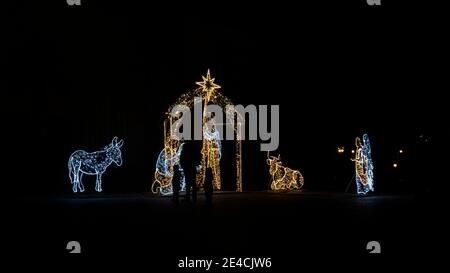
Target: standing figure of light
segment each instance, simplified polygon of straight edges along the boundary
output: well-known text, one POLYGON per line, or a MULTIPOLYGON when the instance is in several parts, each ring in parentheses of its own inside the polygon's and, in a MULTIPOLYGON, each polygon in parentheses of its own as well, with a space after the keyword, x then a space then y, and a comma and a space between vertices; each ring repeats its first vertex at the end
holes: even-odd
POLYGON ((355 142, 356 149, 354 158, 351 160, 355 162, 355 178, 357 189, 357 194, 361 194, 365 195, 370 191, 374 191, 373 184, 373 165, 371 157, 371 149, 369 141, 367 134, 363 135, 363 143, 361 143, 361 139, 358 137, 356 137, 355 142))
POLYGON ((363 153, 366 158, 367 162, 366 161, 367 167, 367 172, 366 170, 367 178, 367 183, 370 191, 374 191, 374 167, 371 154, 371 147, 369 138, 367 134, 363 134, 363 153))
POLYGON ((201 167, 199 170, 200 175, 198 177, 199 181, 197 183, 199 188, 203 188, 204 184, 206 171, 210 168, 212 173, 212 181, 214 190, 221 190, 220 162, 221 156, 221 144, 219 132, 215 128, 214 124, 208 126, 204 126, 203 133, 203 137, 202 156, 201 167))
POLYGON ((269 164, 269 172, 271 176, 271 189, 275 191, 278 190, 289 190, 300 189, 304 183, 304 179, 301 173, 297 170, 293 170, 287 167, 283 166, 281 161, 280 154, 278 157, 272 156, 271 157, 268 152, 267 161, 268 166, 269 164))
POLYGON ((102 191, 102 175, 110 165, 114 162, 117 166, 121 166, 122 162, 121 151, 120 149, 123 144, 123 140, 117 141, 118 137, 114 137, 111 143, 102 150, 90 153, 80 150, 73 152, 68 161, 69 177, 72 185, 72 189, 75 194, 77 191, 84 192, 84 186, 82 182, 82 178, 83 174, 92 175, 96 175, 96 184, 95 189, 98 193, 102 191))

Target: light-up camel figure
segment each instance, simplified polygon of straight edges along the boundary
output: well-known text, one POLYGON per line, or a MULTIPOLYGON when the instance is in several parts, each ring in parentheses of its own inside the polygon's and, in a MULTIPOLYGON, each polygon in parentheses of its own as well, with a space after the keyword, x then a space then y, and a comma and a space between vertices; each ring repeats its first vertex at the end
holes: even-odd
POLYGON ((271 157, 268 152, 267 161, 268 166, 269 164, 269 172, 272 178, 271 185, 271 190, 289 190, 300 189, 304 183, 304 179, 301 173, 297 170, 293 170, 287 167, 283 167, 280 156, 279 154, 278 157, 272 156, 271 157))
POLYGON ((98 193, 102 191, 102 175, 110 165, 114 162, 117 166, 121 166, 122 162, 121 151, 120 149, 123 144, 123 140, 117 141, 118 137, 114 137, 111 143, 102 150, 90 153, 80 150, 73 152, 69 159, 68 163, 69 175, 72 186, 72 190, 76 193, 79 189, 80 193, 84 191, 84 186, 82 182, 82 178, 83 174, 92 175, 96 175, 96 184, 95 189, 98 193))
POLYGON ((361 194, 365 195, 370 191, 374 191, 373 182, 374 182, 373 177, 373 165, 371 157, 371 149, 369 140, 367 134, 363 134, 363 143, 361 143, 361 139, 358 137, 356 137, 355 142, 356 149, 354 158, 350 159, 355 162, 355 177, 357 189, 357 194, 361 194))

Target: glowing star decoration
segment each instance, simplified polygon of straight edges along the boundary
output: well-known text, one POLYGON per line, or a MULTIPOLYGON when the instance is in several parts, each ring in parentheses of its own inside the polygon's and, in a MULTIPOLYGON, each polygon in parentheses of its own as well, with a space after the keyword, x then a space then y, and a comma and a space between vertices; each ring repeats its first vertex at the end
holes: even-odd
POLYGON ((356 149, 355 150, 355 157, 351 160, 355 162, 355 174, 357 190, 357 194, 365 195, 370 191, 374 191, 374 175, 373 168, 374 170, 371 154, 371 148, 369 139, 367 134, 363 134, 363 143, 359 137, 356 137, 355 142, 356 149))
MULTIPOLYGON (((199 87, 181 95, 174 104, 170 106, 167 112, 171 114, 173 108, 179 105, 184 105, 189 108, 194 107, 194 97, 201 97, 204 108, 202 115, 203 140, 202 147, 202 157, 200 165, 197 168, 196 183, 198 188, 202 191, 204 185, 206 170, 210 167, 213 174, 213 190, 221 190, 220 166, 221 152, 222 146, 220 140, 219 132, 214 129, 214 124, 211 128, 205 129, 209 120, 207 116, 206 107, 209 103, 221 106, 225 109, 227 105, 234 105, 229 99, 218 91, 221 87, 215 83, 208 68, 206 76, 202 76, 202 81, 196 83, 199 87)), ((169 114, 167 114, 164 124, 164 148, 159 155, 156 166, 155 175, 155 179, 152 185, 152 192, 166 195, 172 193, 172 187, 171 183, 173 176, 173 168, 180 167, 179 160, 181 152, 180 147, 184 144, 182 140, 171 139, 172 125, 176 121, 177 117, 173 117, 169 114)), ((235 137, 236 151, 235 161, 236 167, 236 192, 242 192, 242 169, 241 142, 240 138, 235 137)), ((237 135, 240 122, 234 123, 234 134, 237 135)), ((185 190, 184 177, 182 173, 181 184, 181 191, 185 190)))
POLYGON ((110 165, 114 162, 117 166, 121 166, 122 162, 121 151, 120 149, 123 144, 123 140, 117 141, 118 137, 114 137, 111 143, 102 150, 90 153, 80 150, 73 152, 68 161, 69 177, 72 185, 72 189, 75 194, 78 190, 81 192, 85 191, 82 181, 83 174, 90 175, 96 175, 96 184, 95 189, 98 193, 102 191, 102 175, 110 165))
POLYGON ((279 154, 278 157, 272 156, 271 157, 268 152, 267 161, 268 166, 269 164, 269 172, 271 176, 271 189, 275 191, 280 190, 291 190, 300 189, 304 183, 304 179, 301 173, 297 170, 293 170, 287 167, 283 167, 280 156, 279 154))
POLYGON ((208 68, 206 77, 202 76, 203 81, 199 82, 196 82, 196 84, 200 86, 202 88, 202 92, 205 92, 208 96, 207 95, 207 100, 209 100, 212 93, 213 93, 218 89, 222 87, 214 83, 215 79, 210 77, 210 71, 208 68))

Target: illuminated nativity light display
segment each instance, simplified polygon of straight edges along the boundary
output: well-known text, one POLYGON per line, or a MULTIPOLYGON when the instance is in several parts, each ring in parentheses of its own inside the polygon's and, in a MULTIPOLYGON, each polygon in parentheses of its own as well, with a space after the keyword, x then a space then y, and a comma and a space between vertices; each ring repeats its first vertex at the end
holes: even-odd
POLYGON ((275 191, 282 190, 296 190, 301 188, 304 184, 304 178, 302 174, 297 170, 293 170, 287 167, 283 166, 280 155, 278 157, 270 156, 268 151, 267 156, 267 163, 269 166, 269 172, 271 176, 271 189, 275 191))
MULTIPOLYGON (((177 107, 184 106, 185 109, 189 109, 194 108, 194 116, 201 115, 201 132, 202 145, 200 165, 197 168, 196 183, 198 190, 204 190, 206 172, 210 167, 213 178, 213 189, 217 191, 222 189, 220 169, 220 161, 222 154, 222 147, 220 133, 215 126, 224 125, 216 122, 211 113, 207 111, 208 105, 217 105, 227 110, 227 116, 239 115, 239 113, 229 112, 234 110, 226 106, 233 105, 231 100, 218 91, 221 87, 214 83, 215 78, 211 78, 209 68, 206 76, 202 76, 202 81, 196 83, 199 87, 180 96, 174 104, 169 107, 164 122, 164 147, 158 156, 154 178, 151 188, 153 193, 164 195, 172 194, 172 180, 174 176, 174 168, 179 168, 180 172, 180 191, 185 191, 185 178, 180 163, 180 156, 182 152, 184 140, 178 138, 173 135, 174 130, 178 130, 176 124, 181 120, 182 116, 178 115, 177 107), (203 111, 197 114, 194 105, 203 105, 203 111)), ((232 125, 236 148, 235 156, 236 174, 236 192, 242 192, 242 172, 241 141, 238 135, 238 128, 240 128, 240 122, 234 123, 233 121, 232 125)))
POLYGON ((82 150, 78 150, 72 153, 68 160, 69 177, 72 185, 72 189, 75 194, 77 191, 84 192, 84 186, 82 182, 82 178, 83 174, 90 175, 96 175, 96 184, 95 189, 98 193, 102 191, 102 175, 110 165, 114 162, 117 166, 121 166, 122 164, 121 148, 123 144, 123 140, 118 141, 118 137, 114 137, 111 143, 107 146, 102 149, 104 150, 89 153, 82 150))
POLYGON ((355 162, 355 174, 357 190, 357 194, 364 195, 370 191, 374 192, 374 168, 372 159, 371 154, 371 148, 369 138, 367 134, 363 134, 363 141, 358 137, 356 137, 355 142, 356 147, 354 156, 351 160, 355 162))

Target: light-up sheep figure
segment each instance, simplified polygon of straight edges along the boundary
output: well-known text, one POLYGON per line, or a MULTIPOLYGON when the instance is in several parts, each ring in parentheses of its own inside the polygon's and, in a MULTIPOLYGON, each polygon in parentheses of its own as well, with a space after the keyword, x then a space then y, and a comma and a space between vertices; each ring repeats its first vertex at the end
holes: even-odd
POLYGON ((172 149, 165 147, 160 153, 156 165, 155 176, 155 180, 152 185, 152 192, 156 194, 157 193, 164 195, 172 194, 173 192, 172 182, 174 174, 174 168, 178 168, 180 172, 180 191, 185 191, 185 177, 184 172, 180 164, 180 156, 183 149, 183 142, 172 155, 172 149))
POLYGON ((356 150, 354 158, 351 160, 355 162, 355 177, 357 189, 357 194, 365 195, 370 191, 374 191, 374 185, 373 187, 374 179, 373 164, 371 156, 371 149, 369 139, 367 134, 363 134, 363 143, 361 143, 361 139, 358 137, 356 137, 355 142, 356 150))
POLYGON ((211 129, 207 128, 210 126, 205 126, 203 130, 203 144, 201 154, 202 152, 202 161, 201 166, 202 166, 199 170, 199 174, 197 177, 197 184, 199 188, 203 188, 205 180, 205 173, 208 168, 211 168, 212 176, 213 190, 221 190, 220 162, 221 156, 222 156, 221 151, 222 148, 220 138, 219 132, 215 128, 215 127, 212 123, 211 129))
POLYGON ((85 191, 82 181, 83 174, 92 175, 96 175, 96 184, 95 189, 98 193, 102 191, 102 175, 110 165, 114 162, 117 166, 121 166, 122 162, 121 151, 120 149, 123 144, 123 140, 117 141, 118 137, 114 137, 111 143, 102 150, 90 153, 80 150, 73 152, 68 161, 69 177, 72 185, 72 189, 75 194, 78 190, 81 192, 85 191))
POLYGON ((301 173, 297 170, 293 170, 287 167, 283 167, 280 156, 279 154, 278 157, 272 156, 271 157, 268 152, 267 161, 268 166, 269 164, 269 172, 272 178, 271 183, 271 189, 275 191, 278 190, 290 190, 299 189, 303 186, 304 182, 304 178, 301 173))

